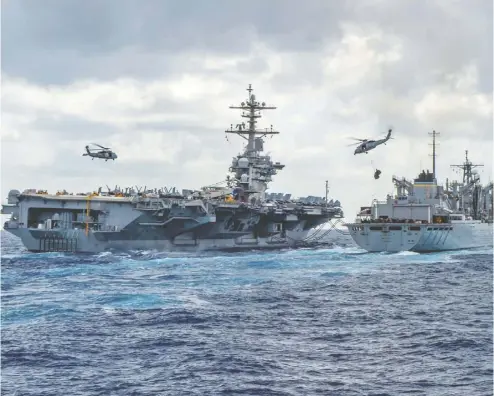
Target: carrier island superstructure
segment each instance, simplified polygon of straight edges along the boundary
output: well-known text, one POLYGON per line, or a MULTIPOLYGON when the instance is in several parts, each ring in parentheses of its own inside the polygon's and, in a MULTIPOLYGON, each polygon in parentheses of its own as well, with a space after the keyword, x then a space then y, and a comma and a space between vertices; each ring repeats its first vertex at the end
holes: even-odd
POLYGON ((61 251, 94 253, 110 250, 155 249, 165 251, 273 249, 299 246, 306 242, 310 231, 334 218, 343 218, 343 213, 339 202, 325 198, 311 196, 299 200, 292 199, 290 194, 267 194, 268 184, 284 165, 263 154, 264 136, 279 134, 272 129, 256 129, 257 120, 261 117, 261 111, 275 108, 257 100, 249 84, 247 101, 229 108, 240 110, 245 122, 234 125, 224 132, 241 136, 247 143, 243 152, 233 158, 226 186, 210 186, 195 190, 158 189, 116 188, 105 193, 99 188, 98 192, 87 194, 69 194, 64 191, 54 194, 32 189, 21 192, 12 189, 8 195, 8 203, 2 206, 2 213, 12 215, 4 225, 4 229, 20 238, 27 249, 34 252, 61 251))
POLYGON ((433 168, 432 173, 423 171, 412 181, 394 176, 392 180, 396 188, 396 196, 387 195, 386 201, 374 200, 370 206, 361 208, 354 223, 346 224, 351 236, 358 246, 370 252, 394 252, 405 251, 428 252, 486 247, 493 247, 493 182, 481 186, 479 174, 474 169, 483 165, 472 163, 468 157, 468 151, 465 152, 465 160, 463 164, 450 166, 463 171, 462 181, 446 182, 445 186, 438 185, 436 177, 435 160, 436 132, 433 132, 433 168))

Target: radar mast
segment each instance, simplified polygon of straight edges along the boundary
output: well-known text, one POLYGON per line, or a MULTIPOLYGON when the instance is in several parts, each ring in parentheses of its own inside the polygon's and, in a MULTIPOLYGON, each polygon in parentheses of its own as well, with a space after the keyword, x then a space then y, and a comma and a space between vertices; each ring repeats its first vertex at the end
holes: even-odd
POLYGON ((468 150, 465 150, 465 161, 462 165, 455 164, 450 166, 453 168, 458 168, 462 170, 463 172, 463 183, 466 185, 473 181, 474 180, 473 169, 478 167, 482 167, 485 165, 481 164, 474 164, 469 160, 468 155, 468 150))
POLYGON ((247 140, 247 146, 246 150, 248 155, 250 155, 256 151, 263 151, 258 149, 258 147, 262 147, 262 144, 256 146, 256 136, 260 134, 260 139, 268 135, 272 135, 279 134, 279 132, 274 130, 272 124, 269 129, 267 128, 263 129, 256 129, 257 119, 262 117, 260 112, 263 110, 277 109, 275 106, 267 106, 265 102, 257 102, 254 94, 252 93, 253 89, 249 83, 248 92, 248 98, 246 102, 241 102, 240 106, 230 106, 229 109, 238 109, 243 110, 242 115, 243 118, 247 118, 248 126, 247 129, 245 123, 237 124, 234 128, 232 123, 230 129, 225 131, 225 133, 236 134, 247 140))
POLYGON ((433 164, 432 162, 433 167, 432 172, 432 177, 433 181, 436 181, 436 159, 437 155, 436 150, 437 143, 436 142, 436 137, 440 135, 440 133, 433 130, 433 132, 428 134, 432 136, 432 156, 433 164))

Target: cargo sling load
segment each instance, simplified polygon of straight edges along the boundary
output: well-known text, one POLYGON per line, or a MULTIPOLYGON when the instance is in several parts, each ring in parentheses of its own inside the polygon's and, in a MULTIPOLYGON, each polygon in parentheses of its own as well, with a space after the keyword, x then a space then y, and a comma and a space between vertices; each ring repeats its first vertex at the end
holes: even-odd
POLYGON ((465 161, 462 165, 450 165, 463 171, 463 180, 450 183, 446 179, 446 186, 437 184, 435 165, 436 150, 436 138, 438 134, 433 131, 433 156, 432 172, 423 170, 413 181, 393 176, 396 192, 395 196, 388 195, 385 201, 374 200, 370 206, 361 207, 355 222, 346 224, 351 236, 358 246, 370 252, 394 252, 405 251, 428 252, 488 247, 493 247, 493 184, 481 185, 479 175, 474 169, 484 165, 471 163, 466 150, 465 161))
POLYGON ((241 136, 247 143, 243 152, 233 159, 225 186, 209 186, 196 190, 190 189, 179 192, 174 188, 144 189, 136 187, 121 188, 116 186, 104 193, 100 187, 97 192, 72 194, 62 191, 52 195, 40 190, 10 191, 7 204, 2 206, 2 213, 12 215, 4 225, 5 230, 20 238, 27 249, 34 252, 58 251, 95 253, 110 250, 156 249, 163 251, 239 250, 254 249, 275 249, 305 245, 310 231, 334 218, 343 218, 343 213, 338 200, 330 202, 325 198, 311 196, 292 200, 291 194, 267 193, 268 185, 274 175, 285 167, 264 154, 264 136, 279 134, 272 129, 256 129, 257 120, 261 118, 261 111, 275 108, 257 101, 249 84, 247 101, 230 108, 242 110, 242 118, 247 121, 230 127, 225 133, 241 136))

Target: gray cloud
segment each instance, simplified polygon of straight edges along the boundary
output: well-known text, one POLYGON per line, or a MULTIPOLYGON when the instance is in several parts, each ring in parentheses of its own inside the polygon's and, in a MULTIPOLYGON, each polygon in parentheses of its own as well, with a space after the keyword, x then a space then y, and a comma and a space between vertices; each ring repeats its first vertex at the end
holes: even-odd
POLYGON ((379 6, 359 7, 355 9, 355 17, 362 22, 377 24, 387 33, 394 34, 400 37, 406 50, 403 58, 394 70, 395 79, 392 75, 393 71, 388 70, 383 76, 390 78, 388 86, 408 81, 410 85, 420 86, 430 84, 442 78, 444 74, 453 72, 462 67, 467 59, 474 62, 479 67, 480 77, 480 86, 484 92, 492 92, 493 32, 493 3, 489 0, 468 0, 451 1, 445 0, 425 1, 403 0, 398 2, 380 2, 379 6))
POLYGON ((267 142, 266 147, 288 166, 275 180, 279 188, 298 194, 314 194, 328 174, 347 191, 336 198, 350 200, 355 181, 348 181, 344 170, 347 166, 366 192, 390 182, 366 181, 370 158, 354 158, 344 139, 348 135, 377 137, 391 125, 395 127, 396 139, 387 151, 381 150, 382 166, 405 172, 402 155, 427 156, 426 133, 434 128, 443 132, 443 139, 456 142, 442 158, 459 157, 467 142, 482 141, 492 146, 492 15, 492 2, 485 0, 457 1, 375 0, 327 1, 255 0, 246 4, 225 0, 208 1, 68 0, 9 0, 2 2, 2 71, 12 88, 2 96, 3 133, 8 133, 1 155, 13 161, 24 155, 26 160, 15 164, 16 179, 7 165, 2 167, 3 191, 14 181, 28 186, 36 182, 38 174, 55 174, 64 182, 98 185, 102 179, 118 182, 160 184, 164 179, 185 184, 179 187, 192 188, 202 180, 217 181, 225 174, 231 157, 241 149, 241 140, 237 138, 226 144, 222 131, 240 120, 237 114, 226 109, 227 105, 245 100, 245 86, 252 82, 263 100, 279 105, 280 112, 266 115, 259 127, 273 125, 284 134, 267 142), (119 163, 102 165, 81 156, 82 147, 93 140, 119 150, 119 163), (188 75, 196 76, 192 80, 167 91, 169 85, 188 75), (12 76, 27 80, 25 86, 12 84, 12 76), (307 148, 308 156, 297 155, 307 148), (201 84, 212 92, 202 92, 201 84))
MULTIPOLYGON (((248 7, 239 7, 239 3, 222 0, 203 2, 192 0, 178 2, 161 0, 141 2, 137 0, 122 0, 117 3, 92 0, 82 2, 74 0, 18 0, 4 2, 2 8, 2 69, 10 75, 19 75, 38 82, 66 83, 74 78, 87 77, 109 79, 124 75, 150 78, 169 73, 178 73, 190 69, 188 63, 175 61, 177 54, 203 50, 208 53, 247 54, 259 40, 278 51, 295 51, 299 53, 312 53, 341 38, 340 23, 348 20, 360 25, 371 24, 399 37, 407 48, 401 61, 388 70, 383 70, 383 86, 393 86, 402 91, 441 77, 435 73, 438 68, 444 73, 458 69, 467 58, 479 65, 481 86, 485 93, 492 90, 492 2, 487 0, 457 1, 422 1, 404 0, 399 2, 354 0, 345 2, 307 1, 303 7, 297 2, 286 0, 250 2, 248 7)), ((250 65, 249 70, 263 67, 262 59, 250 65)), ((249 65, 240 64, 240 71, 249 65)))
POLYGON ((85 55, 114 51, 127 46, 175 52, 203 49, 210 51, 242 52, 249 49, 248 41, 239 46, 239 42, 254 33, 288 44, 285 48, 311 51, 315 47, 307 47, 307 42, 320 43, 326 39, 319 34, 337 30, 337 21, 344 16, 347 8, 320 0, 306 2, 303 7, 294 7, 298 3, 281 0, 273 0, 268 3, 261 0, 250 1, 248 8, 227 0, 214 0, 209 2, 152 0, 143 3, 137 0, 120 0, 116 3, 93 0, 82 2, 74 0, 47 0, 42 3, 35 0, 23 0, 5 3, 3 16, 7 35, 31 46, 43 47, 47 49, 68 50, 76 49, 85 55), (301 30, 306 31, 302 36, 294 33, 301 30))
POLYGON ((118 132, 118 128, 114 126, 102 123, 92 122, 79 117, 69 116, 65 116, 62 118, 54 117, 44 114, 32 120, 25 125, 32 130, 47 131, 53 136, 57 136, 65 141, 81 140, 87 143, 95 141, 100 141, 103 143, 113 135, 118 132))
POLYGON ((210 53, 247 54, 258 39, 281 50, 313 51, 328 39, 328 34, 338 37, 339 33, 337 22, 345 13, 345 9, 330 2, 320 1, 308 1, 302 8, 283 0, 264 2, 260 0, 251 2, 245 7, 236 2, 221 0, 202 2, 190 0, 180 2, 160 0, 141 2, 137 0, 122 0, 117 3, 92 0, 82 2, 75 0, 49 0, 45 1, 23 0, 5 3, 2 10, 3 70, 11 75, 21 75, 38 82, 65 83, 76 77, 114 78, 123 75, 146 76, 177 71, 173 66, 187 68, 187 64, 176 65, 172 58, 181 53, 195 51, 206 51, 210 53), (147 63, 141 56, 150 57, 149 53, 153 54, 147 63))

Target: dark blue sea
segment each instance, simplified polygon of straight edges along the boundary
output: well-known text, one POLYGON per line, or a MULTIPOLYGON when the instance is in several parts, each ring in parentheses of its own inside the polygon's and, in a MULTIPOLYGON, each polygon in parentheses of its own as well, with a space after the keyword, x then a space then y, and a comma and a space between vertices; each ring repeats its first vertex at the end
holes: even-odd
POLYGON ((15 239, 2 231, 1 291, 1 395, 323 395, 434 395, 492 396, 493 363, 492 314, 493 259, 491 250, 466 251, 431 254, 368 254, 355 247, 346 237, 333 238, 334 244, 323 248, 263 253, 255 252, 236 254, 167 254, 148 251, 124 254, 75 255, 27 253, 15 239))

